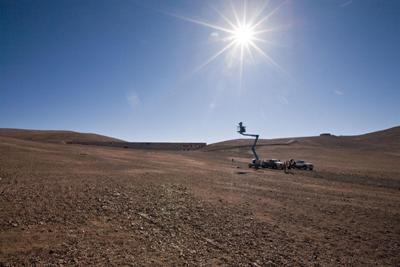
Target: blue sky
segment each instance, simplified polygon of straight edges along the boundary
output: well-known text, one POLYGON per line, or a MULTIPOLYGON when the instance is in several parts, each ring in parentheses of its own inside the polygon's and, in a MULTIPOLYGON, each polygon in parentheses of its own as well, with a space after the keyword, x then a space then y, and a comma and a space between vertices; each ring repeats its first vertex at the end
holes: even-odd
MULTIPOLYGON (((228 50, 205 67, 197 68, 225 45, 220 41, 223 32, 176 17, 186 17, 227 27, 215 9, 231 18, 232 12, 229 1, 113 1, 91 0, 28 1, 0 0, 0 128, 62 129, 103 134, 131 141, 201 141, 212 142, 240 137, 235 131, 235 126, 240 120, 247 124, 249 132, 259 133, 262 138, 317 135, 323 131, 340 135, 357 134, 400 125, 400 1, 338 0, 326 0, 270 1, 260 18, 281 4, 277 11, 262 26, 278 29, 264 37, 274 44, 261 43, 260 47, 283 69, 278 69, 258 53, 252 53, 253 57, 245 56, 242 80, 240 76, 239 58, 228 50)), ((263 1, 247 1, 248 14, 259 9, 263 1)), ((239 14, 243 9, 243 1, 232 1, 239 14)))

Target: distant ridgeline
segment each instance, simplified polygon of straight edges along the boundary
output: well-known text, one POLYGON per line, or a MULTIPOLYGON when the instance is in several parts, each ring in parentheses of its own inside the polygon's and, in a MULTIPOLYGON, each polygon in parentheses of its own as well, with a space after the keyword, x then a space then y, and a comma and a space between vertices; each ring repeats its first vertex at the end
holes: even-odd
POLYGON ((107 142, 73 141, 68 141, 65 143, 69 144, 88 145, 100 146, 115 147, 135 149, 143 149, 166 150, 182 150, 180 151, 196 150, 206 146, 206 143, 181 143, 159 142, 107 142))

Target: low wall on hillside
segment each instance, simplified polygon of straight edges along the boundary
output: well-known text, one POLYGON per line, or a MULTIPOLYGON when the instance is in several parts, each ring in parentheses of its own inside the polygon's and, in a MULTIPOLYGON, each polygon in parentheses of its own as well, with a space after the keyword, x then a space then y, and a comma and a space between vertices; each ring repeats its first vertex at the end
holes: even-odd
POLYGON ((72 141, 68 141, 65 143, 69 144, 88 145, 100 146, 115 147, 135 149, 143 149, 166 150, 179 150, 183 151, 190 150, 196 150, 206 146, 206 143, 180 143, 158 142, 94 142, 72 141))

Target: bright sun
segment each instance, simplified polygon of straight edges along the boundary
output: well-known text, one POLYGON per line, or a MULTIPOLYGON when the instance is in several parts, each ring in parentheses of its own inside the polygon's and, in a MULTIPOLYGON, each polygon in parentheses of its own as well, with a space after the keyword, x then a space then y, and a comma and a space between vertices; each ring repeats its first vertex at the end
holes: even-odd
POLYGON ((246 25, 244 25, 236 28, 235 29, 232 37, 235 42, 241 46, 248 46, 251 42, 255 41, 255 31, 250 27, 246 25))
POLYGON ((242 9, 238 11, 231 2, 231 15, 222 13, 218 9, 214 9, 225 23, 215 24, 200 20, 174 15, 175 17, 210 28, 214 30, 211 34, 220 42, 224 44, 222 48, 214 54, 194 71, 198 71, 210 63, 223 54, 229 51, 228 56, 232 59, 238 59, 240 70, 240 81, 242 81, 243 67, 245 61, 254 59, 256 54, 262 57, 269 63, 278 70, 283 71, 283 69, 273 60, 271 56, 262 49, 262 46, 266 44, 275 44, 271 40, 265 39, 267 33, 279 31, 281 27, 272 27, 269 20, 286 1, 284 1, 266 14, 263 12, 267 10, 267 5, 269 1, 265 1, 261 7, 250 10, 247 6, 247 0, 243 0, 243 4, 242 9))

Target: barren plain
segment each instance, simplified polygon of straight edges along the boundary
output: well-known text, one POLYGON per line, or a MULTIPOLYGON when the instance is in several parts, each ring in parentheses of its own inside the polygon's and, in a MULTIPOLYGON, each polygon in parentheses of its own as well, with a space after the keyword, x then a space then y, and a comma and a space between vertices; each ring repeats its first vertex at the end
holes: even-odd
POLYGON ((96 135, 51 131, 44 132, 0 129, 0 266, 44 265, 49 266, 125 265, 140 266, 400 266, 400 126, 388 130, 357 136, 331 136, 262 140, 257 149, 262 158, 303 159, 314 163, 316 169, 312 172, 295 170, 288 174, 278 170, 253 170, 246 166, 252 158, 249 147, 251 140, 233 140, 210 145, 197 151, 155 151, 65 144, 70 138, 88 141, 104 141, 117 140, 96 135))

